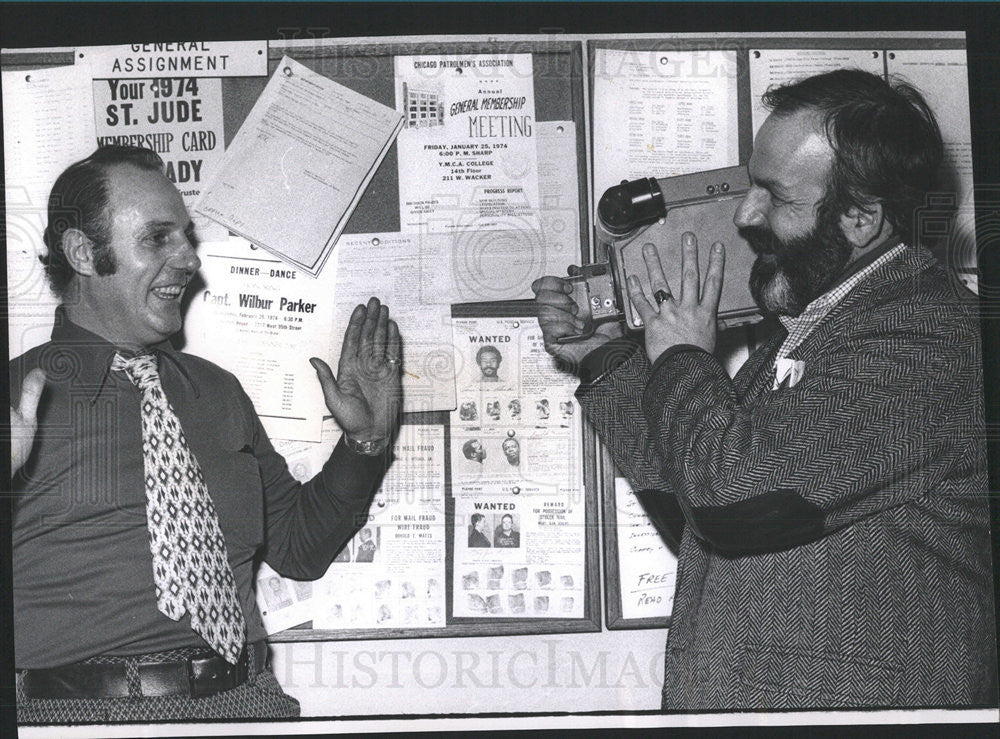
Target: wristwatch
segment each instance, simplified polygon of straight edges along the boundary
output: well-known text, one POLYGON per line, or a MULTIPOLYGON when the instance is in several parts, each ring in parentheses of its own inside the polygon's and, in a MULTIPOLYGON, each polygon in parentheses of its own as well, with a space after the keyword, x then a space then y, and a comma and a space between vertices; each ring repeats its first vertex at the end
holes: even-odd
POLYGON ((367 456, 379 456, 385 451, 388 442, 388 438, 383 438, 371 440, 357 440, 353 438, 348 434, 344 434, 345 441, 349 449, 354 453, 367 456))

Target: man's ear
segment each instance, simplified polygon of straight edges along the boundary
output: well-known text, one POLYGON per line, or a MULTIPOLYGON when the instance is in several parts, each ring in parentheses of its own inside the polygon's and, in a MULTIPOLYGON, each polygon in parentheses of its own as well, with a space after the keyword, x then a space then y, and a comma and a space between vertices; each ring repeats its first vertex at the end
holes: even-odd
POLYGON ((80 229, 70 228, 65 231, 62 236, 62 249, 68 263, 77 273, 86 276, 92 276, 97 274, 94 262, 93 243, 80 229))
POLYGON ((840 218, 840 226, 848 241, 859 251, 882 242, 888 234, 884 233, 888 226, 884 216, 883 208, 880 202, 876 201, 865 205, 865 207, 851 206, 840 218))

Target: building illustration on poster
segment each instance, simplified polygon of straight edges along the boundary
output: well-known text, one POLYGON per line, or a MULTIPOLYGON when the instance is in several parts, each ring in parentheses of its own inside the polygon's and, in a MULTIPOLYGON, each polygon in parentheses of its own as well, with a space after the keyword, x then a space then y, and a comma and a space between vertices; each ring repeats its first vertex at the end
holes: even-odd
POLYGON ((418 88, 414 88, 412 84, 404 82, 403 89, 405 124, 407 128, 438 126, 444 125, 444 107, 440 92, 418 88))

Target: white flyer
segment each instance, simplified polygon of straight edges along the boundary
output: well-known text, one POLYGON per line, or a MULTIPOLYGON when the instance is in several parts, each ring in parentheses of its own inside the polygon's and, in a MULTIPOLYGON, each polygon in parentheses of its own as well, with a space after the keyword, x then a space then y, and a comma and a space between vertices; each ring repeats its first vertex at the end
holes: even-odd
POLYGON ((195 206, 198 211, 314 277, 321 271, 339 236, 402 125, 401 117, 392 110, 284 56, 227 150, 226 157, 195 206))
POLYGON ((396 56, 395 61, 396 109, 404 115, 404 126, 397 139, 399 163, 399 199, 401 230, 405 233, 465 230, 536 230, 539 195, 534 91, 531 54, 396 56))
POLYGON ((427 253, 435 249, 444 249, 449 257, 450 269, 440 274, 440 294, 450 296, 453 302, 476 302, 532 298, 531 282, 547 274, 565 275, 570 264, 579 264, 581 259, 580 240, 579 199, 575 124, 571 121, 538 122, 536 129, 538 168, 539 204, 535 212, 536 218, 526 220, 517 228, 502 230, 466 230, 444 235, 421 234, 421 251, 427 253))
POLYGON ((754 136, 769 113, 761 102, 761 95, 771 86, 777 86, 817 74, 843 68, 855 68, 881 75, 884 70, 883 51, 875 49, 862 49, 840 50, 810 48, 806 49, 750 49, 749 54, 751 109, 754 136))
MULTIPOLYGON (((417 300, 433 314, 433 306, 447 306, 457 303, 525 299, 533 296, 530 286, 533 280, 547 274, 566 274, 568 266, 581 261, 578 175, 577 170, 576 127, 572 121, 539 122, 536 136, 540 201, 536 226, 504 230, 461 230, 445 233, 368 234, 370 250, 364 256, 362 267, 374 273, 383 265, 393 265, 394 254, 399 253, 419 268, 416 272, 406 271, 406 279, 395 281, 405 285, 409 301, 417 300), (401 251, 392 247, 400 243, 407 244, 401 251)), ((362 249, 357 244, 367 236, 344 235, 338 242, 338 252, 362 249)), ((383 281, 393 281, 389 275, 379 278, 383 281)), ((337 284, 350 283, 346 278, 337 284)))
POLYGON ((677 557, 665 544, 625 478, 615 477, 616 528, 620 583, 621 611, 623 619, 656 618, 671 616, 676 581, 677 557))
POLYGON ((622 181, 648 177, 661 178, 739 164, 738 136, 736 52, 720 50, 685 51, 597 49, 594 62, 593 97, 593 137, 595 215, 596 204, 606 190, 622 181))
MULTIPOLYGON (((430 252, 420 250, 420 236, 394 233, 341 236, 336 251, 336 271, 328 276, 337 289, 327 291, 335 303, 335 316, 331 337, 342 336, 355 306, 366 303, 371 296, 377 297, 389 307, 390 315, 398 324, 403 341, 403 412, 450 410, 456 408, 453 342, 449 301, 432 286, 442 276, 450 273, 450 255, 443 249, 430 252)), ((342 342, 333 340, 328 350, 334 363, 338 361, 342 342)))
POLYGON ((975 219, 975 208, 967 62, 965 49, 928 49, 924 50, 890 50, 887 54, 887 67, 890 74, 897 75, 916 87, 924 96, 936 117, 944 143, 945 151, 941 192, 936 195, 945 199, 936 206, 932 203, 917 213, 918 237, 940 236, 940 223, 947 221, 946 212, 954 210, 955 219, 950 227, 946 244, 935 250, 948 266, 975 273, 978 264, 975 219))
POLYGON ((42 236, 47 223, 47 204, 51 188, 59 174, 69 165, 92 154, 96 143, 89 66, 77 65, 27 71, 4 71, 2 75, 7 285, 9 356, 13 358, 49 340, 55 307, 61 302, 51 293, 39 256, 47 252, 42 236))
POLYGON ((329 354, 331 345, 343 340, 343 330, 334 338, 333 292, 327 279, 316 280, 237 236, 226 241, 202 244, 199 249, 202 266, 197 281, 185 299, 188 304, 184 331, 185 351, 202 356, 235 374, 248 394, 271 438, 320 441, 323 415, 329 414, 315 370, 308 361, 313 355, 324 359, 336 371, 335 359, 329 354))

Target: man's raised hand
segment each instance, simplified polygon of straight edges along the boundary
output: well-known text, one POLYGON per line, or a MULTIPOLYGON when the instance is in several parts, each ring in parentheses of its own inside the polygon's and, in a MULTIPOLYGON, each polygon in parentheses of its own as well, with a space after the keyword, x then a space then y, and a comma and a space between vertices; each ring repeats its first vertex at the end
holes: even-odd
POLYGON ((398 423, 402 400, 401 373, 402 350, 400 333, 397 324, 389 318, 389 309, 373 296, 366 306, 358 305, 353 312, 346 330, 336 378, 325 361, 315 357, 309 360, 317 372, 327 406, 340 428, 350 437, 359 441, 372 441, 390 438, 398 423))
POLYGON ((11 420, 11 475, 15 474, 25 463, 30 455, 37 429, 37 410, 46 379, 44 371, 37 368, 31 371, 23 380, 20 399, 17 408, 11 408, 10 416, 11 420))
POLYGON ((646 244, 642 247, 649 280, 649 297, 645 294, 637 276, 629 276, 627 285, 629 297, 643 321, 645 329, 645 347, 649 360, 653 362, 670 347, 681 344, 692 344, 712 353, 716 343, 718 306, 721 294, 725 260, 724 244, 717 242, 712 246, 709 264, 703 290, 699 294, 700 280, 697 240, 694 234, 687 232, 682 235, 681 286, 679 294, 672 294, 654 245, 646 244))

